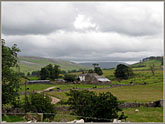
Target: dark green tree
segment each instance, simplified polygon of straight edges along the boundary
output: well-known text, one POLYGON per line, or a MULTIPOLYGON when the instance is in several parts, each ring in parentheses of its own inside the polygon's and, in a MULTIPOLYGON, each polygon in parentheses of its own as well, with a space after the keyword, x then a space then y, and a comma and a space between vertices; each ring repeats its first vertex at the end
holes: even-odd
POLYGON ((115 77, 119 79, 127 79, 133 76, 133 72, 131 67, 130 69, 130 67, 123 64, 119 64, 118 66, 117 64, 117 67, 114 73, 115 77))
POLYGON ((95 67, 94 70, 94 72, 98 74, 98 75, 102 75, 103 73, 101 68, 99 67, 95 67))
POLYGON ((76 76, 71 74, 65 74, 64 76, 64 80, 66 80, 68 82, 72 82, 76 80, 76 76))
POLYGON ((33 71, 32 74, 32 76, 38 76, 39 78, 40 74, 40 71, 33 71))
POLYGON ((50 74, 49 75, 49 70, 46 68, 41 68, 40 75, 40 79, 43 80, 48 79, 50 74))
POLYGON ((27 101, 28 101, 27 103, 28 107, 27 112, 39 113, 43 113, 43 119, 48 118, 51 120, 53 120, 56 113, 56 110, 54 105, 52 104, 51 103, 52 100, 51 99, 49 96, 42 94, 44 93, 39 94, 35 93, 31 93, 33 94, 29 94, 31 95, 29 96, 27 101))
POLYGON ((16 105, 16 102, 19 97, 18 89, 19 87, 19 74, 12 70, 14 69, 11 68, 15 67, 18 67, 17 60, 18 62, 17 53, 21 51, 20 50, 15 43, 11 48, 7 46, 5 46, 5 40, 1 40, 2 44, 2 104, 11 104, 16 105))
MULTIPOLYGON (((99 64, 95 63, 93 64, 94 68, 94 72, 98 74, 98 75, 102 75, 103 74, 102 70, 99 66, 99 64)), ((89 73, 93 72, 91 71, 90 69, 89 73)))
POLYGON ((27 76, 30 76, 30 72, 29 73, 28 71, 27 76))
POLYGON ((50 64, 45 67, 49 72, 48 78, 52 79, 53 81, 55 78, 55 76, 53 66, 54 65, 50 64))
POLYGON ((54 69, 53 73, 54 75, 54 79, 58 79, 59 77, 59 73, 60 75, 61 71, 59 68, 61 66, 55 65, 54 64, 54 69))
POLYGON ((94 70, 90 69, 89 68, 88 73, 94 73, 94 70))
POLYGON ((40 76, 40 77, 42 80, 47 79, 51 79, 52 80, 60 78, 59 77, 59 75, 61 72, 59 68, 61 66, 56 65, 52 66, 54 65, 50 64, 46 66, 42 68, 41 67, 40 76))
POLYGON ((119 107, 119 103, 116 97, 114 96, 109 92, 105 93, 101 93, 98 95, 94 92, 86 90, 79 91, 77 90, 70 90, 70 92, 66 95, 70 97, 69 98, 67 102, 70 106, 70 110, 71 108, 73 110, 73 114, 75 114, 79 116, 85 120, 86 122, 90 121, 94 121, 96 122, 101 121, 99 122, 108 121, 112 121, 112 119, 117 118, 118 118, 118 114, 116 113, 121 110, 119 107))
POLYGON ((95 63, 91 64, 95 67, 94 68, 98 66, 100 64, 95 63))
POLYGON ((21 72, 19 72, 18 75, 22 77, 26 76, 25 75, 25 73, 21 72))

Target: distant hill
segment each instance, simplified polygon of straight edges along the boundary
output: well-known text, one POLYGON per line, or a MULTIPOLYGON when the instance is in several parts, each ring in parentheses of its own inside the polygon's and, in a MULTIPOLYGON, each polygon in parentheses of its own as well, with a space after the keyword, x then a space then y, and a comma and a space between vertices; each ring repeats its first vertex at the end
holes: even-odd
POLYGON ((37 70, 39 70, 43 67, 49 64, 55 64, 60 66, 60 70, 61 69, 66 71, 71 70, 87 69, 91 68, 90 67, 83 65, 68 61, 63 60, 59 60, 58 58, 58 60, 46 58, 39 57, 27 56, 21 56, 19 57, 19 61, 18 63, 20 67, 20 71, 25 73, 30 72, 37 70))
POLYGON ((150 66, 154 64, 156 68, 157 67, 161 67, 163 63, 163 57, 155 57, 151 56, 153 57, 148 57, 141 60, 140 61, 140 62, 130 65, 131 67, 136 68, 144 67, 149 68, 150 66))
MULTIPOLYGON (((100 67, 104 69, 115 68, 118 64, 122 64, 129 65, 127 63, 121 62, 93 62, 99 64, 99 68, 100 67)), ((79 63, 79 64, 88 66, 93 67, 93 63, 79 63)))

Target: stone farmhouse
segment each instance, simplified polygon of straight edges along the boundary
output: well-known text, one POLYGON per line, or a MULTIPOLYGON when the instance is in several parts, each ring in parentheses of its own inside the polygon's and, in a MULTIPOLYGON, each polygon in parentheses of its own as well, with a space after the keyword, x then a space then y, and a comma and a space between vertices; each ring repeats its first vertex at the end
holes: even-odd
POLYGON ((92 83, 105 82, 109 82, 111 81, 103 76, 100 76, 95 73, 85 73, 87 74, 82 74, 77 77, 79 78, 81 82, 88 82, 92 83))

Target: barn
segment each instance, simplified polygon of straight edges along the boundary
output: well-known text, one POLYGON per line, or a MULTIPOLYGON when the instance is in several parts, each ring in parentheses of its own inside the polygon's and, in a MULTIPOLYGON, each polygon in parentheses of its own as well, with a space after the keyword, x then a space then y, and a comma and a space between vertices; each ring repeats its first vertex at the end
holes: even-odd
POLYGON ((79 81, 92 82, 110 82, 110 80, 103 76, 100 76, 95 73, 88 73, 84 74, 79 75, 79 77, 77 77, 81 80, 79 81))

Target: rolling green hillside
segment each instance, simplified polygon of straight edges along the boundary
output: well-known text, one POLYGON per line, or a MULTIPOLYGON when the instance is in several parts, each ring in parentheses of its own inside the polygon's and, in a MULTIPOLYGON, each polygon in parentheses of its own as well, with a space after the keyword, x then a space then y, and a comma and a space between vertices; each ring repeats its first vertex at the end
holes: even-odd
POLYGON ((155 69, 160 69, 162 66, 162 61, 160 60, 147 60, 147 61, 135 63, 135 64, 130 65, 130 67, 140 69, 144 68, 142 69, 150 69, 150 66, 153 65, 154 65, 155 69))
POLYGON ((62 60, 55 60, 47 58, 38 57, 26 56, 21 56, 19 57, 19 61, 18 63, 20 67, 20 72, 25 72, 23 73, 31 72, 36 70, 40 70, 43 67, 49 64, 54 64, 59 65, 61 69, 66 71, 71 70, 87 69, 91 68, 87 66, 86 66, 71 62, 62 60))

